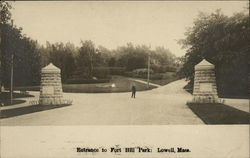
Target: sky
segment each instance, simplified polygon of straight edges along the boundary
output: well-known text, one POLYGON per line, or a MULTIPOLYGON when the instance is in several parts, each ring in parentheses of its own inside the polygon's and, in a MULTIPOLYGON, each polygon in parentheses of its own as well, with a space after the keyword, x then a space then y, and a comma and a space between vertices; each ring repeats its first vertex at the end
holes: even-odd
POLYGON ((40 1, 36 2, 32 1, 17 1, 11 3, 13 7, 11 11, 15 26, 23 28, 23 33, 42 44, 46 44, 46 40, 51 43, 60 42, 70 42, 80 47, 80 40, 92 40, 96 46, 101 45, 109 49, 114 49, 120 46, 125 45, 129 42, 139 45, 143 44, 149 46, 153 49, 157 46, 163 46, 168 49, 177 56, 182 56, 186 53, 177 42, 181 39, 185 38, 184 34, 187 28, 192 26, 194 20, 200 12, 211 13, 220 8, 222 12, 227 15, 233 15, 233 12, 248 11, 245 9, 249 1, 184 1, 136 1, 93 1, 40 1))

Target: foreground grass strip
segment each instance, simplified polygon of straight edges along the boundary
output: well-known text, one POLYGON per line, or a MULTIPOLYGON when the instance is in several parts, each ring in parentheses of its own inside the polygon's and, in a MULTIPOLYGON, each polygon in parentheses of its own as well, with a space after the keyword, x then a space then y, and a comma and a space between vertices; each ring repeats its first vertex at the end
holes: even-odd
POLYGON ((12 101, 12 105, 10 101, 11 100, 5 100, 2 102, 1 103, 2 105, 0 106, 5 106, 3 107, 15 105, 27 102, 24 100, 18 100, 16 99, 12 101))
POLYGON ((14 99, 11 105, 10 100, 10 93, 8 92, 3 92, 1 93, 0 94, 0 106, 9 106, 19 104, 26 102, 25 100, 19 99, 15 99, 18 98, 23 98, 34 97, 34 95, 27 94, 13 93, 13 97, 14 99))
POLYGON ((234 108, 227 105, 217 103, 215 104, 203 103, 205 104, 192 103, 188 103, 189 108, 201 119, 207 124, 249 124, 250 122, 250 114, 247 112, 242 111, 234 108))
POLYGON ((0 119, 8 118, 22 115, 38 112, 48 110, 50 110, 63 107, 69 106, 71 104, 65 104, 63 105, 34 105, 23 107, 11 109, 1 110, 0 115, 0 119))

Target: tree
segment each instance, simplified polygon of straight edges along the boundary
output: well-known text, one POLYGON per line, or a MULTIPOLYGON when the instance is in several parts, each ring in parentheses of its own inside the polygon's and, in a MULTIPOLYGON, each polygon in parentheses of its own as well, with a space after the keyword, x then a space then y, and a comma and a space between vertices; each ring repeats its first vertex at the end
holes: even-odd
POLYGON ((76 63, 77 61, 77 65, 82 71, 87 73, 89 78, 92 78, 93 72, 93 66, 94 66, 96 62, 94 62, 96 58, 96 51, 95 46, 93 42, 89 40, 85 41, 81 41, 82 46, 79 48, 76 63))
POLYGON ((46 44, 46 48, 43 48, 42 46, 41 51, 42 56, 41 60, 46 64, 44 66, 50 63, 50 62, 61 69, 61 73, 62 79, 63 82, 67 81, 68 78, 70 78, 74 71, 76 67, 75 61, 74 54, 76 51, 76 50, 73 44, 69 43, 63 44, 64 43, 60 43, 50 44, 48 41, 46 44))
POLYGON ((0 24, 4 24, 8 23, 8 22, 11 18, 11 14, 10 9, 12 9, 12 7, 8 2, 4 1, 0 1, 0 16, 1 14, 0 19, 0 24))
POLYGON ((216 12, 209 15, 202 12, 195 21, 193 27, 189 28, 186 33, 186 38, 180 41, 183 47, 187 48, 187 52, 184 58, 184 63, 180 73, 188 79, 193 83, 194 75, 194 66, 198 63, 204 58, 214 64, 216 68, 216 73, 218 89, 220 95, 246 95, 248 92, 248 81, 249 43, 248 45, 249 37, 249 15, 242 13, 237 13, 230 17, 223 15, 218 9, 216 12))
MULTIPOLYGON (((4 28, 11 18, 11 14, 10 9, 12 8, 10 4, 8 2, 4 1, 0 1, 0 43, 2 46, 1 42, 2 43, 3 32, 4 28)), ((4 50, 0 49, 0 92, 1 90, 3 75, 3 61, 5 60, 4 58, 3 51, 4 50)))
POLYGON ((143 45, 139 45, 135 46, 131 43, 128 43, 127 46, 118 47, 115 51, 116 55, 116 60, 117 65, 115 66, 120 66, 125 67, 127 71, 131 71, 135 69, 143 68, 147 68, 148 62, 148 58, 150 55, 151 64, 152 68, 159 72, 161 70, 162 72, 166 72, 166 71, 165 67, 175 67, 175 61, 176 57, 167 49, 163 47, 158 47, 157 46, 155 50, 150 49, 150 47, 143 45))
POLYGON ((131 43, 128 43, 127 46, 118 47, 116 51, 117 57, 117 66, 121 66, 126 68, 127 71, 131 71, 135 69, 142 68, 148 67, 147 66, 147 60, 149 48, 148 48, 144 46, 135 46, 131 43))
POLYGON ((10 83, 10 68, 12 59, 11 58, 13 54, 14 76, 14 85, 17 86, 31 85, 39 83, 40 60, 40 57, 37 48, 37 42, 21 34, 22 29, 15 26, 13 26, 9 24, 5 24, 3 28, 2 29, 2 39, 0 47, 1 47, 2 65, 2 71, 3 77, 2 77, 4 85, 9 85, 10 83))
POLYGON ((14 80, 14 85, 17 86, 31 85, 39 83, 40 58, 37 47, 37 42, 29 38, 22 34, 22 28, 19 28, 13 25, 13 20, 11 25, 9 22, 11 19, 11 14, 10 9, 13 7, 7 2, 1 1, 0 4, 1 11, 0 9, 1 19, 0 25, 1 30, 0 55, 0 86, 2 81, 6 87, 10 84, 10 68, 13 54, 14 80))

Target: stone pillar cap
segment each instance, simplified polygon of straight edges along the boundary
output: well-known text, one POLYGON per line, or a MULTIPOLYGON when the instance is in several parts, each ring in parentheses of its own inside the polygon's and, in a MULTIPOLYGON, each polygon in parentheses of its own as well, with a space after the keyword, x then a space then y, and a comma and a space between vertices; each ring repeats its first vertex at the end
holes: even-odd
POLYGON ((195 66, 195 70, 201 70, 214 69, 214 65, 207 61, 208 60, 203 59, 201 62, 196 65, 195 66))
POLYGON ((51 63, 50 64, 46 66, 43 68, 42 69, 42 73, 51 72, 60 73, 61 70, 57 67, 55 66, 51 63))

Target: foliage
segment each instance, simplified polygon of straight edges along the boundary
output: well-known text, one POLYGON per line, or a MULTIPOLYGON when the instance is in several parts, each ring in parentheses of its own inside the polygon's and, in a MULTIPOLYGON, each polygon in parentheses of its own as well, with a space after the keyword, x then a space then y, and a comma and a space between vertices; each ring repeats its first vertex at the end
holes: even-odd
POLYGON ((34 40, 27 37, 22 33, 22 29, 9 23, 11 19, 11 14, 10 9, 13 7, 7 2, 1 1, 0 5, 1 11, 1 28, 0 61, 0 86, 2 81, 6 87, 10 85, 11 60, 13 54, 14 58, 13 63, 14 67, 14 86, 26 86, 39 85, 40 81, 40 69, 50 63, 52 63, 61 69, 62 82, 64 83, 70 80, 80 80, 84 79, 91 80, 95 77, 101 79, 109 79, 110 75, 124 75, 125 71, 132 71, 136 69, 147 69, 149 56, 150 56, 150 63, 152 70, 158 72, 175 71, 176 64, 175 61, 176 57, 167 49, 163 47, 156 47, 153 51, 150 47, 143 45, 134 45, 131 43, 113 50, 110 50, 102 46, 95 46, 94 42, 90 41, 91 40, 81 41, 80 47, 76 47, 71 43, 51 43, 47 42, 46 45, 40 45, 34 40))
POLYGON ((31 85, 35 84, 39 82, 40 62, 40 58, 37 47, 37 42, 21 34, 21 28, 16 28, 16 27, 9 24, 2 24, 2 38, 0 47, 1 51, 1 60, 2 66, 1 70, 2 70, 3 77, 2 77, 4 85, 7 86, 10 84, 10 71, 12 60, 12 54, 13 56, 14 78, 14 85, 31 85))
MULTIPOLYGON (((128 77, 139 78, 143 79, 147 79, 148 77, 148 75, 146 71, 142 71, 138 72, 139 71, 134 71, 132 72, 125 72, 124 75, 128 77)), ((150 73, 150 80, 159 80, 163 79, 163 73, 150 73)))
POLYGON ((105 67, 95 67, 93 71, 93 76, 94 76, 99 79, 99 78, 104 79, 109 78, 110 72, 109 73, 109 68, 105 67))
POLYGON ((115 51, 115 59, 113 58, 111 59, 113 64, 115 60, 115 66, 125 67, 126 71, 131 71, 135 69, 143 68, 147 68, 149 56, 150 56, 150 64, 153 68, 157 67, 160 69, 164 66, 168 65, 169 66, 175 66, 175 58, 176 58, 169 50, 164 48, 165 47, 156 47, 155 50, 151 50, 150 47, 148 47, 144 45, 139 45, 135 46, 131 43, 128 43, 127 46, 118 47, 115 51))
POLYGON ((12 7, 8 2, 4 1, 0 1, 0 24, 6 24, 11 18, 11 14, 10 9, 12 9, 12 7))
POLYGON ((76 51, 74 45, 70 43, 66 43, 65 45, 62 43, 50 44, 48 41, 47 44, 46 49, 40 54, 43 54, 43 57, 42 59, 45 63, 46 64, 42 66, 44 66, 50 63, 51 62, 56 66, 60 68, 62 73, 61 72, 62 80, 63 82, 67 80, 72 74, 76 67, 74 55, 76 51), (44 56, 45 55, 46 53, 46 56, 44 56))
POLYGON ((110 74, 113 75, 124 75, 125 71, 125 68, 123 67, 109 67, 110 74))
MULTIPOLYGON (((5 26, 7 22, 8 23, 11 18, 11 14, 10 9, 12 8, 10 4, 9 3, 4 1, 0 1, 0 43, 2 48, 2 42, 4 26, 5 26)), ((4 54, 3 56, 3 51, 4 50, 0 49, 0 89, 2 85, 3 79, 3 61, 6 60, 4 54)), ((0 90, 1 92, 1 89, 0 90)))
POLYGON ((223 15, 218 9, 216 12, 209 15, 201 13, 195 21, 193 27, 189 28, 186 33, 186 38, 180 41, 184 48, 187 48, 187 52, 183 60, 184 64, 179 74, 189 79, 191 84, 193 83, 194 75, 194 66, 198 63, 204 58, 215 65, 216 69, 216 73, 218 89, 220 95, 247 95, 248 91, 248 81, 249 51, 249 15, 242 13, 237 13, 230 17, 223 15))
MULTIPOLYGON (((144 68, 139 68, 141 69, 136 69, 132 71, 133 73, 138 74, 147 74, 148 73, 148 69, 144 68)), ((151 69, 150 68, 149 73, 153 73, 153 70, 151 69)))
POLYGON ((68 84, 87 84, 102 83, 107 83, 111 80, 109 79, 96 79, 98 80, 90 79, 70 79, 65 82, 68 84))

